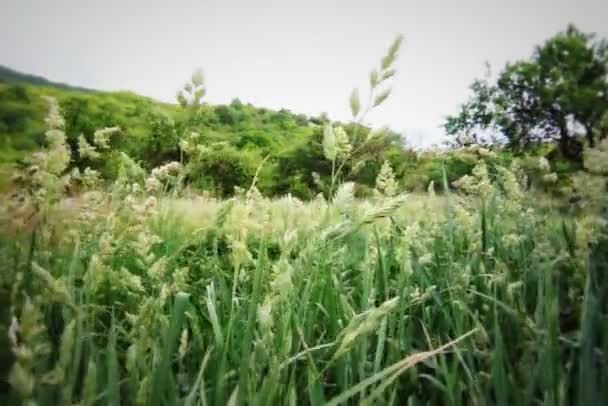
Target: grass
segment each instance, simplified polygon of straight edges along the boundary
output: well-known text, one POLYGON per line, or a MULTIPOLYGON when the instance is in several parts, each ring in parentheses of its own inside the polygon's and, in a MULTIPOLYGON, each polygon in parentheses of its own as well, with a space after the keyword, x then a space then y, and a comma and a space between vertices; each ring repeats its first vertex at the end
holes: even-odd
POLYGON ((573 219, 558 220, 532 211, 525 201, 517 202, 496 188, 487 201, 449 193, 435 198, 420 194, 391 200, 305 203, 292 198, 222 201, 165 197, 143 210, 143 198, 131 202, 120 199, 99 208, 79 204, 70 212, 54 213, 34 236, 25 233, 2 240, 2 259, 14 270, 3 273, 4 291, 12 291, 12 305, 20 324, 17 359, 25 371, 10 376, 12 402, 107 404, 177 404, 198 405, 251 404, 447 404, 603 404, 606 400, 606 296, 604 240, 588 248, 577 238, 573 219), (28 289, 19 282, 35 266, 28 289), (18 355, 28 351, 35 355, 34 360, 18 355), (82 220, 82 212, 99 215, 82 220), (30 299, 32 306, 19 305, 30 299))
MULTIPOLYGON (((31 165, 15 179, 21 184, 0 211, 0 262, 5 266, 0 276, 2 351, 3 364, 10 365, 1 388, 2 404, 165 405, 371 404, 444 405, 531 405, 608 404, 608 267, 605 213, 593 211, 602 206, 602 176, 595 178, 597 200, 581 215, 563 215, 535 194, 524 191, 519 170, 505 168, 490 157, 480 158, 471 175, 462 178, 452 190, 444 169, 443 194, 384 196, 357 201, 352 183, 339 184, 339 173, 331 178, 337 189, 330 202, 320 197, 307 203, 289 196, 270 200, 253 192, 225 201, 189 196, 181 187, 183 166, 174 162, 155 169, 148 178, 125 163, 115 184, 102 186, 90 173, 87 182, 66 175, 71 159, 57 105, 50 101, 48 148, 31 157, 31 165), (65 198, 71 182, 80 182, 78 197, 65 198)), ((336 156, 329 141, 327 155, 336 156)), ((598 168, 607 160, 597 155, 598 168)))

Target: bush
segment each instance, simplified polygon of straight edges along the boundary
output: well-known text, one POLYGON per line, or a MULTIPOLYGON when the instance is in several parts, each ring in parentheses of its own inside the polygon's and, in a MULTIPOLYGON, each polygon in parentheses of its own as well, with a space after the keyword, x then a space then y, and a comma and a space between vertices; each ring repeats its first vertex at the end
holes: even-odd
POLYGON ((254 160, 252 156, 238 150, 232 146, 225 144, 221 144, 205 149, 195 158, 188 165, 188 172, 186 180, 193 186, 199 189, 213 191, 217 196, 224 197, 233 195, 235 186, 243 188, 249 187, 253 179, 256 168, 254 160))

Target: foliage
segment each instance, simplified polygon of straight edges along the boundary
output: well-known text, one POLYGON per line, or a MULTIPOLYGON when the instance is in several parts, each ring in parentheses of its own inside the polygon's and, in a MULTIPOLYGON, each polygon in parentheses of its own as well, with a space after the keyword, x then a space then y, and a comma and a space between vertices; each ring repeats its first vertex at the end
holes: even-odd
POLYGON ((23 83, 23 82, 41 86, 50 86, 58 88, 68 89, 82 91, 92 91, 94 90, 51 81, 39 76, 22 73, 4 66, 0 65, 0 82, 15 83, 23 83))
POLYGON ((445 124, 446 131, 453 136, 456 144, 463 145, 480 142, 483 134, 505 137, 511 147, 523 148, 540 141, 557 140, 562 153, 566 158, 582 163, 582 144, 579 133, 583 134, 590 146, 606 135, 605 116, 608 111, 608 42, 594 40, 593 36, 582 32, 570 25, 567 30, 554 36, 538 47, 530 59, 509 64, 501 71, 495 84, 490 83, 489 79, 476 81, 472 86, 473 98, 463 106, 459 114, 448 118, 445 124))
MULTIPOLYGON (((0 83, 0 170, 8 172, 22 159, 45 145, 43 113, 45 109, 41 96, 51 95, 57 99, 66 122, 65 131, 72 158, 70 165, 82 171, 87 167, 99 171, 103 180, 112 181, 118 175, 117 157, 119 152, 125 153, 148 170, 167 162, 191 158, 187 151, 202 148, 201 162, 193 163, 187 178, 195 188, 209 188, 223 196, 231 194, 234 186, 246 187, 256 169, 266 156, 270 156, 260 174, 259 187, 264 194, 280 194, 289 191, 301 197, 312 198, 320 191, 310 176, 310 169, 318 172, 324 178, 331 176, 331 165, 327 166, 318 146, 322 139, 323 128, 316 125, 306 116, 294 114, 286 110, 272 111, 239 102, 224 106, 211 106, 204 103, 200 91, 196 103, 184 107, 159 103, 143 97, 128 93, 82 92, 70 89, 34 86, 27 84, 0 83), (100 156, 79 155, 80 147, 93 144, 95 131, 105 127, 119 127, 121 131, 111 137, 108 150, 99 151, 100 156), (234 169, 235 173, 226 177, 214 172, 215 168, 223 168, 223 175, 234 169), (219 156, 212 156, 215 150, 219 156)), ((393 156, 401 150, 398 134, 386 131, 365 142, 370 129, 360 124, 336 124, 336 127, 343 127, 358 161, 365 161, 357 174, 348 172, 345 176, 372 187, 380 165, 389 155, 393 156)), ((351 172, 352 166, 348 161, 343 168, 351 172)), ((194 85, 190 84, 186 87, 196 92, 194 85)), ((193 95, 183 95, 191 99, 193 95)))
POLYGON ((257 162, 259 162, 257 154, 253 154, 249 152, 241 152, 231 145, 220 143, 199 150, 196 158, 189 164, 187 179, 194 187, 212 192, 219 197, 231 196, 235 187, 246 187, 251 184, 255 171, 257 162))

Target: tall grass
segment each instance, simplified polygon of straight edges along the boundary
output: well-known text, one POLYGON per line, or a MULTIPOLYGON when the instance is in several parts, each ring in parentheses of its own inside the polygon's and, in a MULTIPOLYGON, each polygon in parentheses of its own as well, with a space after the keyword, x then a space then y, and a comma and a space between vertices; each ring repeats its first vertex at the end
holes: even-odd
POLYGON ((81 403, 88 404, 339 404, 343 403, 420 404, 604 404, 606 399, 606 316, 605 239, 588 248, 578 245, 572 220, 557 221, 533 212, 524 201, 516 203, 505 191, 495 185, 486 199, 449 193, 429 199, 425 215, 404 198, 353 203, 339 207, 287 198, 271 201, 265 199, 202 203, 214 206, 209 217, 193 217, 172 204, 161 205, 138 217, 137 204, 119 203, 110 214, 85 224, 77 220, 50 221, 38 230, 33 251, 31 235, 17 235, 13 243, 3 237, 2 262, 10 266, 4 288, 13 291, 13 349, 17 358, 10 376, 12 398, 35 404, 81 403), (53 228, 81 230, 78 236, 53 235, 53 228), (28 271, 31 286, 14 288, 28 271))

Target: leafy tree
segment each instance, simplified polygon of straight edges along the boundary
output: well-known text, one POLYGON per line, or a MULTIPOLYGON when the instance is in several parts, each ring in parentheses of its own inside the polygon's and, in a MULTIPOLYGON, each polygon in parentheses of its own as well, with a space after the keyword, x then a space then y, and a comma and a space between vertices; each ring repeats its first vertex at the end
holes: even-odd
MULTIPOLYGON (((489 78, 475 81, 472 86, 473 97, 463 105, 459 114, 449 117, 445 124, 446 131, 453 136, 453 142, 458 145, 488 141, 488 136, 497 135, 505 138, 510 147, 524 148, 533 143, 556 140, 563 155, 569 159, 580 162, 583 148, 582 134, 591 147, 604 135, 603 121, 608 108, 608 42, 604 40, 595 40, 594 35, 583 33, 573 26, 569 26, 566 31, 556 35, 537 48, 530 59, 509 64, 499 74, 496 83, 490 83, 489 78)), ((489 141, 497 141, 490 137, 489 141)))
POLYGON ((166 161, 174 161, 179 160, 180 156, 178 145, 178 135, 173 120, 167 115, 161 112, 148 112, 147 117, 150 124, 149 132, 145 144, 145 159, 148 163, 150 167, 155 167, 166 161))
POLYGON ((239 98, 234 98, 231 102, 230 106, 235 109, 241 109, 243 106, 243 104, 239 98))

